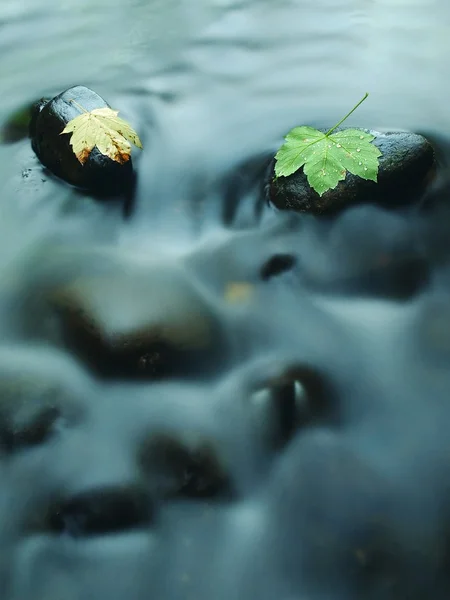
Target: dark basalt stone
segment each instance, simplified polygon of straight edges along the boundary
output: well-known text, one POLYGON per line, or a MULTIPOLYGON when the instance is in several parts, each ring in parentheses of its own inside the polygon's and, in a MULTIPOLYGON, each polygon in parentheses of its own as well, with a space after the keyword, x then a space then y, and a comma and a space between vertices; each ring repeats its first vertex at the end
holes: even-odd
POLYGON ((76 86, 66 90, 51 100, 41 99, 33 108, 29 131, 31 139, 32 147, 42 164, 57 176, 75 186, 98 193, 121 193, 132 187, 133 179, 133 170, 131 158, 127 163, 120 164, 101 154, 95 146, 91 152, 88 159, 84 165, 79 162, 70 145, 70 135, 60 135, 67 123, 79 115, 80 111, 72 100, 79 104, 88 111, 98 108, 110 107, 105 100, 92 90, 83 86, 76 86))
POLYGON ((384 133, 363 129, 376 137, 372 143, 378 147, 382 153, 379 160, 378 182, 368 181, 349 173, 335 188, 326 192, 321 196, 311 188, 302 169, 287 177, 274 178, 274 162, 270 169, 271 180, 268 187, 269 199, 276 207, 283 210, 287 209, 314 214, 331 214, 336 213, 351 205, 366 203, 376 204, 388 208, 396 208, 413 203, 420 198, 433 174, 436 162, 434 148, 427 139, 420 135, 410 132, 388 132, 384 133))

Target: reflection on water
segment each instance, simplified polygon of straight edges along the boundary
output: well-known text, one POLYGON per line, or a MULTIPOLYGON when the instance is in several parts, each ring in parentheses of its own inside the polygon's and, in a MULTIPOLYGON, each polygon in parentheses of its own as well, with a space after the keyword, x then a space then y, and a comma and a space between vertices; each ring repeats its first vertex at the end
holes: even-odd
POLYGON ((434 211, 389 213, 373 207, 357 207, 331 222, 278 213, 265 204, 263 184, 270 155, 293 124, 332 125, 367 89, 371 96, 349 123, 378 129, 409 128, 438 139, 445 164, 450 111, 447 106, 447 61, 450 6, 446 0, 307 0, 185 2, 174 0, 23 2, 4 0, 0 7, 0 79, 3 83, 0 122, 36 98, 53 95, 74 84, 90 85, 135 126, 146 148, 135 160, 138 177, 135 211, 126 221, 120 206, 95 201, 50 176, 39 164, 26 139, 0 145, 0 334, 0 591, 4 600, 167 599, 288 600, 296 598, 378 599, 448 598, 448 426, 449 356, 447 190, 444 184, 434 211))

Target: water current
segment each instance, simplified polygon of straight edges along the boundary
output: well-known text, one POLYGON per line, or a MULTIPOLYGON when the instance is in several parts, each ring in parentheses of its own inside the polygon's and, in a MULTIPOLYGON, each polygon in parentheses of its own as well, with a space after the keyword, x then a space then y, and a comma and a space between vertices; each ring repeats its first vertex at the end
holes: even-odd
POLYGON ((139 131, 145 150, 133 154, 138 181, 132 210, 126 216, 117 202, 98 201, 55 178, 40 165, 26 137, 0 143, 0 597, 5 600, 354 600, 444 599, 450 596, 450 254, 448 201, 450 5, 447 0, 83 0, 2 0, 0 7, 0 128, 31 102, 78 84, 93 88, 139 131), (278 211, 267 203, 263 189, 269 159, 293 125, 332 126, 368 90, 370 97, 351 117, 348 124, 380 130, 408 129, 425 135, 436 144, 440 172, 423 205, 394 211, 361 204, 330 220, 278 211))

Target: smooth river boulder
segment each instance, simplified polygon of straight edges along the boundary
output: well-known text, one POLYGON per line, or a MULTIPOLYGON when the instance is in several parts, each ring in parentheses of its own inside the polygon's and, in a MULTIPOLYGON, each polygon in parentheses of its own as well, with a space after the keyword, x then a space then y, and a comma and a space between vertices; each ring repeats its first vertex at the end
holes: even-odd
POLYGON ((103 98, 89 88, 82 86, 75 86, 67 90, 50 100, 41 99, 34 107, 30 124, 30 133, 32 148, 43 165, 58 177, 77 187, 98 193, 119 194, 131 188, 133 181, 133 170, 131 158, 125 163, 121 164, 100 153, 95 146, 91 152, 85 164, 81 164, 76 157, 70 144, 71 135, 60 135, 69 121, 80 115, 80 111, 75 102, 88 111, 98 108, 110 107, 103 98))
POLYGON ((434 174, 436 160, 433 147, 425 137, 411 132, 379 132, 363 129, 375 136, 373 142, 382 152, 379 162, 378 182, 369 181, 348 173, 345 179, 334 188, 326 192, 321 196, 311 188, 302 169, 287 177, 274 178, 274 163, 270 169, 270 179, 268 187, 269 200, 278 208, 319 215, 336 213, 351 205, 366 203, 376 204, 388 208, 398 208, 416 201, 420 198, 434 174))

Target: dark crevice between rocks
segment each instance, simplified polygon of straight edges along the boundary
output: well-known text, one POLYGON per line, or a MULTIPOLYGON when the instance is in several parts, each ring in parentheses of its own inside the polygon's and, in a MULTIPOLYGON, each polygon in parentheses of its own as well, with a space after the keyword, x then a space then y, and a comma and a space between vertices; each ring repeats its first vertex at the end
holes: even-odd
POLYGON ((223 464, 219 458, 212 442, 203 442, 193 447, 169 434, 151 435, 149 440, 143 444, 140 453, 140 463, 144 470, 149 473, 153 472, 156 464, 158 471, 171 475, 172 482, 163 493, 165 500, 174 500, 178 499, 193 500, 226 501, 232 499, 235 494, 232 483, 223 464))
POLYGON ((37 377, 29 378, 28 374, 18 373, 14 375, 3 373, 0 382, 0 451, 6 454, 25 451, 47 443, 67 429, 77 425, 82 419, 83 412, 77 398, 61 386, 44 378, 37 377))
POLYGON ((60 412, 57 407, 43 407, 34 417, 32 421, 21 426, 14 423, 12 419, 3 424, 0 433, 0 447, 4 452, 11 453, 15 451, 29 447, 38 445, 48 440, 51 436, 54 430, 55 423, 60 417, 60 412))
POLYGON ((409 300, 426 290, 430 282, 430 263, 425 257, 414 256, 394 257, 388 255, 380 256, 380 261, 378 265, 367 266, 362 270, 353 274, 336 275, 325 279, 316 278, 313 273, 303 273, 303 282, 311 289, 341 295, 351 296, 384 298, 400 302, 409 300))
POLYGON ((261 184, 265 179, 265 175, 273 157, 266 154, 262 154, 252 158, 235 167, 232 173, 227 173, 223 186, 223 199, 222 220, 225 225, 230 226, 234 224, 238 219, 239 213, 243 211, 243 206, 246 202, 251 202, 251 207, 244 207, 248 209, 247 220, 251 222, 259 222, 262 216, 266 203, 264 188, 261 184))
POLYGON ((264 264, 260 272, 260 276, 263 281, 267 281, 272 278, 280 275, 284 273, 293 269, 296 264, 296 258, 289 254, 275 254, 268 260, 264 264))
POLYGON ((141 528, 146 528, 151 524, 153 516, 153 508, 151 500, 144 491, 130 487, 114 487, 110 488, 102 488, 81 493, 61 501, 51 507, 48 517, 48 526, 51 533, 80 537, 124 532, 141 528))
POLYGON ((270 405, 266 408, 269 413, 272 431, 272 442, 276 448, 283 448, 295 434, 300 429, 318 424, 332 423, 337 425, 338 419, 334 394, 324 375, 312 367, 301 365, 294 365, 285 369, 280 375, 271 378, 255 388, 254 393, 267 392, 270 405))

